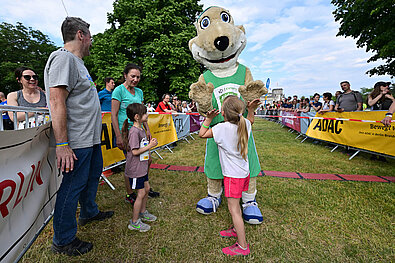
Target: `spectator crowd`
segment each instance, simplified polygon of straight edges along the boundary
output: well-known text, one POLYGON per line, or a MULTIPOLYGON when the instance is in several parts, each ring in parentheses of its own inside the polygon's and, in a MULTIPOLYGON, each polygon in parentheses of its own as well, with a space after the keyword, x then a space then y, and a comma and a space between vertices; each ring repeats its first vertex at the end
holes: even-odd
POLYGON ((316 93, 310 98, 303 98, 299 99, 297 95, 286 97, 279 101, 275 101, 271 104, 266 104, 265 106, 261 106, 261 110, 277 111, 308 112, 316 112, 320 114, 333 111, 340 112, 346 112, 368 110, 384 110, 388 111, 382 121, 382 124, 389 125, 392 119, 392 116, 395 110, 395 99, 391 92, 389 87, 391 83, 380 81, 375 84, 371 93, 369 94, 365 103, 363 101, 362 94, 359 92, 351 89, 351 84, 347 81, 342 81, 340 84, 342 91, 336 91, 334 96, 329 92, 322 93, 322 101, 320 94, 316 93))

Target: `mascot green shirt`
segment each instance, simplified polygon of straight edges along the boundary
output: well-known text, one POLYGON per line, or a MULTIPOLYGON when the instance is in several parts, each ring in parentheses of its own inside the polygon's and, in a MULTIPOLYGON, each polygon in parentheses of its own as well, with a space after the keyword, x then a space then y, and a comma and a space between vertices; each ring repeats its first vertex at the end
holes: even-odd
MULTIPOLYGON (((239 64, 236 73, 230 77, 220 78, 216 77, 211 71, 207 70, 203 74, 206 84, 211 82, 214 86, 214 89, 212 97, 212 104, 215 109, 221 110, 222 103, 225 98, 230 95, 235 95, 242 99, 238 90, 239 86, 244 85, 245 81, 246 69, 245 65, 239 64)), ((207 177, 211 179, 223 179, 222 171, 219 159, 218 147, 213 138, 207 139, 204 171, 207 177)), ((250 177, 257 177, 261 170, 253 136, 251 131, 248 143, 248 157, 250 173, 250 177)), ((223 115, 219 114, 213 120, 210 126, 212 127, 219 123, 224 121, 223 115)), ((247 117, 247 112, 245 112, 243 117, 247 117)))

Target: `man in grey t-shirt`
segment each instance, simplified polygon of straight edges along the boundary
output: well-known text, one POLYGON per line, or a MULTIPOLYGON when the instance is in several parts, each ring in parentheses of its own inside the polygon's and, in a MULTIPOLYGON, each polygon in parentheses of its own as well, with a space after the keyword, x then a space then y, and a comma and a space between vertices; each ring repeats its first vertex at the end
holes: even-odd
POLYGON ((343 91, 344 92, 337 97, 335 107, 335 111, 340 112, 347 111, 358 111, 362 110, 362 94, 356 91, 352 91, 350 87, 350 83, 347 81, 341 81, 340 85, 343 91))
POLYGON ((84 64, 82 58, 89 55, 89 49, 91 45, 91 36, 88 23, 79 18, 67 17, 62 24, 62 31, 64 46, 51 54, 47 62, 44 72, 44 80, 46 88, 48 101, 56 143, 56 150, 57 164, 63 173, 62 183, 57 193, 53 223, 54 233, 52 249, 55 252, 75 256, 89 252, 93 247, 92 243, 81 241, 76 237, 77 229, 76 213, 78 202, 81 206, 78 224, 83 225, 95 220, 103 220, 112 216, 114 211, 103 212, 99 211, 95 199, 99 180, 103 166, 101 147, 101 113, 100 104, 95 85, 84 64))

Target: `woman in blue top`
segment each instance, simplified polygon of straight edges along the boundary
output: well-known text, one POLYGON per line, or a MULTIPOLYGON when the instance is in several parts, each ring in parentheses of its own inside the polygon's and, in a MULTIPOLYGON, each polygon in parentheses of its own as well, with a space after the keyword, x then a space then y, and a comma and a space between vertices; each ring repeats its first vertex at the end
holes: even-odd
MULTIPOLYGON (((123 74, 125 79, 124 83, 115 88, 112 94, 111 111, 111 117, 112 123, 116 137, 116 141, 117 145, 121 150, 125 150, 121 134, 121 128, 123 123, 127 118, 126 109, 129 104, 136 103, 143 103, 143 91, 136 87, 140 81, 141 69, 138 65, 132 63, 126 65, 123 74)), ((150 130, 146 121, 143 125, 146 130, 148 139, 152 138, 151 137, 150 130)))
MULTIPOLYGON (((141 68, 137 65, 132 63, 128 63, 123 71, 124 79, 125 79, 124 83, 115 88, 112 93, 111 108, 111 117, 112 123, 116 137, 116 141, 117 147, 124 151, 126 157, 126 146, 123 142, 121 131, 123 123, 127 118, 126 110, 129 104, 136 103, 143 104, 143 91, 137 87, 140 80, 141 72, 141 68)), ((133 196, 133 192, 130 186, 129 179, 125 175, 125 185, 127 194, 125 200, 133 205, 135 199, 133 196)), ((151 140, 151 134, 147 122, 142 122, 145 129, 148 140, 151 140)), ((159 196, 159 193, 155 192, 150 189, 149 195, 152 197, 156 197, 159 196)), ((151 163, 151 157, 149 161, 149 167, 151 163)))

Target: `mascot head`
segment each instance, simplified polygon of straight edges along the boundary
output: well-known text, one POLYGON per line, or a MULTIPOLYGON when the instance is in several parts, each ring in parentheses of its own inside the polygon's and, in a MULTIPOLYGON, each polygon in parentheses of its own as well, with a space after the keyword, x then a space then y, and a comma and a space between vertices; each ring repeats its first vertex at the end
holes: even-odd
POLYGON ((246 38, 243 26, 235 26, 234 21, 228 10, 223 8, 214 6, 206 9, 199 17, 195 23, 195 25, 197 32, 197 36, 189 41, 189 48, 192 53, 195 60, 202 64, 207 68, 211 70, 221 69, 225 69, 236 65, 238 57, 246 45, 246 38))

